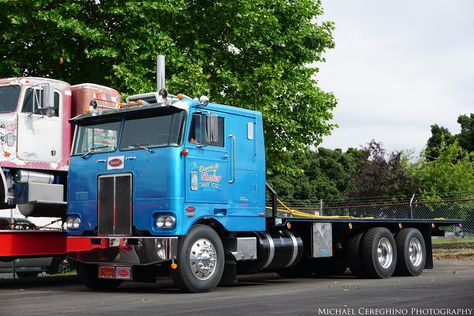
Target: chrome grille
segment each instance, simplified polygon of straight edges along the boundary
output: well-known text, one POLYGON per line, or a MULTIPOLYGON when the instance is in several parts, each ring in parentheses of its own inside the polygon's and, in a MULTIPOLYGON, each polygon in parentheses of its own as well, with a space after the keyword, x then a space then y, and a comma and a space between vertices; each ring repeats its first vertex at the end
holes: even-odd
POLYGON ((132 233, 132 176, 129 174, 119 174, 117 175, 107 175, 99 177, 98 188, 98 235, 107 235, 130 236, 132 233))

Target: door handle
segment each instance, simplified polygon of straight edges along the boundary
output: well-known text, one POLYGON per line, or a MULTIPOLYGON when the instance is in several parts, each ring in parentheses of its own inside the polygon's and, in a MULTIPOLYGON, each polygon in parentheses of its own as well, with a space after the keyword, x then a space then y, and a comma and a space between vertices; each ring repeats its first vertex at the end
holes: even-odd
POLYGON ((236 178, 236 140, 234 135, 230 133, 229 137, 232 141, 232 169, 233 171, 232 178, 233 179, 229 180, 229 184, 233 184, 235 182, 236 178))
POLYGON ((225 154, 223 158, 225 159, 229 159, 229 155, 226 154, 226 156, 225 154))

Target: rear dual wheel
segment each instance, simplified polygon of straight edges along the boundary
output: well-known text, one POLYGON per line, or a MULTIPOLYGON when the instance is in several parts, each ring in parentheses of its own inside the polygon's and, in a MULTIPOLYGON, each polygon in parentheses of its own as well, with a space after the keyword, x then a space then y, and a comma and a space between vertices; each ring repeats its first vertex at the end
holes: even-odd
POLYGON ((397 250, 394 237, 388 229, 383 227, 376 227, 367 231, 363 238, 362 245, 362 261, 367 276, 371 278, 389 278, 394 273, 397 260, 397 250))
POLYGON ((396 235, 396 243, 398 255, 398 259, 396 267, 396 274, 408 276, 417 276, 421 274, 424 268, 426 260, 426 247, 423 236, 419 230, 414 228, 404 228, 396 235))
POLYGON ((388 278, 394 273, 397 260, 397 251, 395 241, 393 235, 387 228, 379 227, 369 229, 366 233, 361 232, 351 237, 347 242, 345 249, 346 259, 352 274, 358 277, 383 278, 388 278))

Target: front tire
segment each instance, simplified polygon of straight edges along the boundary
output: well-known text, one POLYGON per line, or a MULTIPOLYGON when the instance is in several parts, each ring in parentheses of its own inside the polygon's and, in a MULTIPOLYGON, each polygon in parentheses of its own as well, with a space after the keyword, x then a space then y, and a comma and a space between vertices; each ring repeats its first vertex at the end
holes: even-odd
POLYGON ((394 273, 397 260, 397 252, 395 240, 392 234, 387 228, 380 227, 376 227, 367 231, 363 238, 362 249, 362 261, 368 277, 373 278, 389 278, 394 273))
POLYGON ((224 270, 225 259, 224 250, 220 237, 213 229, 205 225, 195 225, 185 237, 180 242, 178 253, 178 266, 176 270, 171 270, 171 275, 176 286, 184 291, 194 293, 210 291, 216 287, 220 281, 224 270))
POLYGON ((396 268, 396 272, 398 275, 411 276, 417 276, 421 274, 424 268, 426 260, 426 248, 423 236, 418 229, 412 228, 404 228, 396 235, 396 242, 398 254, 398 259, 396 268))
POLYGON ((122 281, 118 280, 108 279, 100 279, 98 276, 98 265, 91 264, 87 264, 76 262, 76 271, 80 279, 84 285, 93 290, 98 290, 107 291, 112 290, 116 288, 121 285, 122 281))

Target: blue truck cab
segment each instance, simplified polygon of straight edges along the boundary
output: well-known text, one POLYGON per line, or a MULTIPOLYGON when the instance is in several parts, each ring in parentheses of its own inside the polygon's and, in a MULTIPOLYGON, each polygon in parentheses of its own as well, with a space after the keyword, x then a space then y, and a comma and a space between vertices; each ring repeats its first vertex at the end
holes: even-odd
POLYGON ((69 203, 68 214, 70 221, 81 222, 77 227, 70 224, 67 231, 71 235, 126 236, 179 236, 187 234, 195 223, 204 219, 214 221, 227 231, 256 231, 265 230, 265 166, 262 118, 259 112, 211 103, 205 105, 193 100, 178 100, 165 104, 137 105, 116 110, 105 111, 100 114, 90 113, 76 117, 72 121, 77 127, 70 164, 68 199, 69 203))

